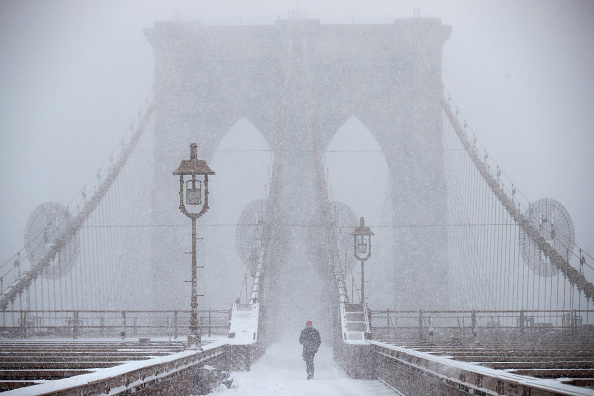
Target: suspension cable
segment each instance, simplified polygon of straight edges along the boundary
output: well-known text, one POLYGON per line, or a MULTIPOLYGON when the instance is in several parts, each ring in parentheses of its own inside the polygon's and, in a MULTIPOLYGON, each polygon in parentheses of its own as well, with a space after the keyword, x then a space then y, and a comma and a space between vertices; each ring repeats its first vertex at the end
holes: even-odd
POLYGON ((479 158, 475 150, 469 142, 458 121, 453 114, 450 106, 445 99, 442 99, 442 106, 454 129, 465 149, 479 171, 480 174, 490 188, 505 208, 521 227, 526 234, 550 260, 567 278, 571 284, 584 291, 584 295, 589 299, 594 298, 594 285, 586 280, 585 277, 574 268, 553 248, 546 241, 515 205, 513 201, 499 185, 493 177, 488 169, 479 158))

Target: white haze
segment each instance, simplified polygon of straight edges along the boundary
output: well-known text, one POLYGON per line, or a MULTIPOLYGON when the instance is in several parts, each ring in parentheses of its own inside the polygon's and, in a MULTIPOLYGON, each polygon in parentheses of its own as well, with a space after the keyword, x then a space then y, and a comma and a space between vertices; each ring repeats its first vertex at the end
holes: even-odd
MULTIPOLYGON (((454 29, 443 49, 443 78, 446 88, 476 135, 507 175, 531 202, 546 197, 558 200, 567 208, 575 224, 577 244, 594 256, 594 175, 592 162, 594 143, 594 1, 559 2, 555 1, 351 1, 168 1, 4 1, 0 3, 0 253, 2 264, 23 247, 23 231, 29 215, 41 202, 54 201, 66 204, 78 196, 126 133, 152 88, 154 61, 151 47, 142 30, 152 27, 155 20, 200 20, 204 23, 272 23, 277 17, 287 18, 287 11, 298 7, 307 11, 308 17, 328 22, 361 22, 413 17, 413 9, 419 8, 422 17, 436 17, 454 29)), ((249 198, 260 199, 262 191, 256 191, 249 198)), ((376 216, 369 225, 379 225, 380 219, 376 216)), ((362 215, 369 209, 362 207, 355 211, 362 215)), ((225 161, 222 154, 213 161, 225 161)), ((336 195, 341 187, 332 186, 336 195)), ((240 211, 239 205, 228 210, 240 211)), ((369 201, 370 206, 383 204, 369 201)))

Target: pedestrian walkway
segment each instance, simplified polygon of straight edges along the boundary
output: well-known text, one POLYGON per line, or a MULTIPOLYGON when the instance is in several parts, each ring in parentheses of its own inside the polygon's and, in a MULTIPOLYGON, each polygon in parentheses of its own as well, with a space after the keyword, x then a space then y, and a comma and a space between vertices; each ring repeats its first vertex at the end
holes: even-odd
POLYGON ((278 343, 269 347, 266 352, 252 367, 251 372, 239 372, 233 373, 234 382, 231 388, 220 392, 226 396, 236 395, 247 396, 255 395, 270 396, 332 396, 336 395, 347 396, 371 395, 378 396, 390 395, 391 396, 400 394, 378 380, 357 380, 348 378, 342 369, 338 367, 332 357, 332 349, 330 345, 322 344, 315 358, 315 376, 313 380, 307 380, 305 364, 301 357, 302 349, 296 339, 295 342, 278 343))

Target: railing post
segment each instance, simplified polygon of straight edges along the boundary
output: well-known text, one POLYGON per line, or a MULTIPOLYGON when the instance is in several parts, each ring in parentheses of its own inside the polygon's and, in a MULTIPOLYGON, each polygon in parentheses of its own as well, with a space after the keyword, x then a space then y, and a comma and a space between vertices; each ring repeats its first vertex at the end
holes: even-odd
MULTIPOLYGON (((211 308, 209 308, 208 319, 208 336, 211 337, 211 308)), ((246 288, 247 290, 247 287, 246 288)))
POLYGON ((423 312, 421 309, 419 312, 419 327, 418 325, 419 331, 419 340, 421 341, 423 338, 422 328, 423 324, 423 312))
POLYGON ((478 331, 476 315, 476 311, 472 311, 471 316, 471 320, 473 332, 474 342, 477 343, 478 343, 478 331))
POLYGON ((122 339, 122 343, 125 343, 126 331, 125 333, 126 323, 126 315, 125 311, 121 311, 121 330, 120 335, 122 339))
POLYGON ((388 338, 390 338, 391 340, 392 334, 391 328, 390 313, 390 309, 388 309, 387 312, 387 319, 386 317, 388 332, 388 338))
POLYGON ((167 327, 168 341, 170 345, 171 343, 171 325, 169 315, 167 318, 167 327))
POLYGON ((521 310, 520 313, 519 322, 520 320, 520 332, 523 333, 524 331, 525 319, 524 314, 524 310, 521 310))
POLYGON ((73 339, 75 340, 77 339, 78 331, 78 318, 79 316, 78 311, 74 311, 73 314, 73 339))
POLYGON ((27 312, 25 311, 21 311, 21 325, 22 337, 23 339, 26 338, 27 332, 27 312))
POLYGON ((178 312, 176 311, 174 311, 174 339, 177 339, 178 337, 178 312))

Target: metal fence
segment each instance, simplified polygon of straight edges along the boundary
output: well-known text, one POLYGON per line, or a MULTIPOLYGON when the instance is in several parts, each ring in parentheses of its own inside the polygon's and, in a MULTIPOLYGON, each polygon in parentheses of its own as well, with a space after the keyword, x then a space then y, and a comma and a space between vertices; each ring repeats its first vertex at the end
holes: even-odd
MULTIPOLYGON (((72 338, 76 339, 82 337, 88 338, 139 337, 166 337, 175 338, 188 332, 191 311, 187 310, 181 311, 135 311, 98 310, 90 311, 68 310, 41 311, 29 310, 1 311, 0 337, 11 338, 46 337, 72 338)), ((229 328, 230 310, 198 310, 200 336, 227 335, 229 328)))
POLYGON ((482 334, 491 337, 498 335, 521 334, 526 335, 547 332, 573 332, 580 331, 593 332, 593 326, 588 323, 594 318, 594 310, 538 310, 504 311, 404 311, 380 310, 371 312, 372 331, 374 339, 397 340, 435 340, 453 342, 476 340, 482 334))

